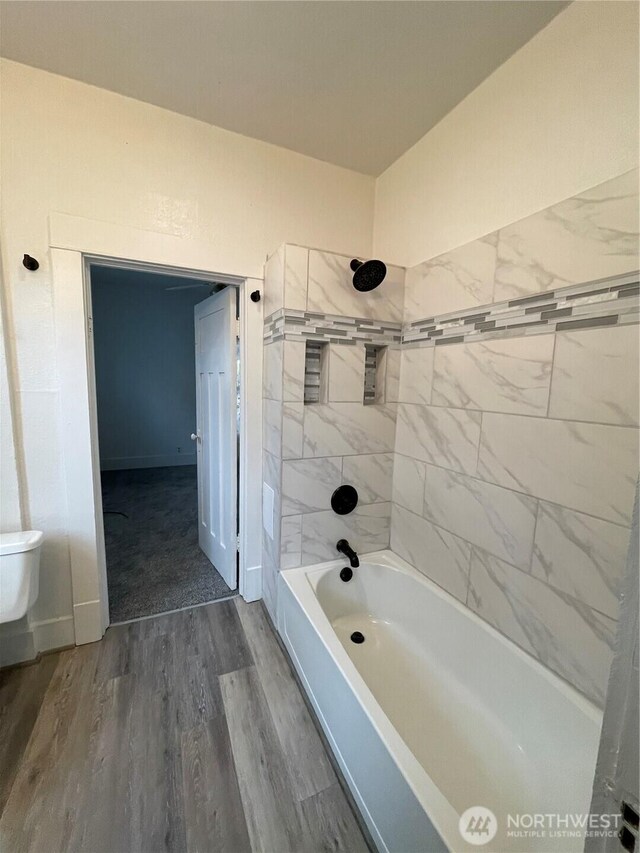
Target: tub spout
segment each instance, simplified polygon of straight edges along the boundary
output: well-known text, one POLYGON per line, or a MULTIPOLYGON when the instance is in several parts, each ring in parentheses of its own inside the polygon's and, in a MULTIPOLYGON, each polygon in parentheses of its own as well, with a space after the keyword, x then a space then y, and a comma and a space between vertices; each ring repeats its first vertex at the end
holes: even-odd
POLYGON ((359 567, 359 559, 356 552, 350 547, 349 542, 345 539, 340 539, 336 545, 337 550, 345 555, 349 560, 352 568, 356 568, 359 567))

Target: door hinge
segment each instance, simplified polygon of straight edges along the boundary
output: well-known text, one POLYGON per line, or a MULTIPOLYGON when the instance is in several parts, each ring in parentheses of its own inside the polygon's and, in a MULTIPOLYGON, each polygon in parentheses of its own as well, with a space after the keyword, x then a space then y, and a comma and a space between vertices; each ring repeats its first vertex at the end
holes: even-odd
POLYGON ((236 549, 239 553, 240 547, 240 538, 239 534, 236 538, 236 549))

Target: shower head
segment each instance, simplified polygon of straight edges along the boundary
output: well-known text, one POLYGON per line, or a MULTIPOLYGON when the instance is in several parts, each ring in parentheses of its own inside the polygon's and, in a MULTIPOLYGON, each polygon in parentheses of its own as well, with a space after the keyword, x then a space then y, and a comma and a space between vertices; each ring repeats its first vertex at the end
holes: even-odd
POLYGON ((381 260, 373 259, 363 262, 354 258, 349 265, 354 272, 353 279, 353 285, 355 289, 361 292, 371 291, 380 285, 386 276, 387 269, 385 264, 381 260))

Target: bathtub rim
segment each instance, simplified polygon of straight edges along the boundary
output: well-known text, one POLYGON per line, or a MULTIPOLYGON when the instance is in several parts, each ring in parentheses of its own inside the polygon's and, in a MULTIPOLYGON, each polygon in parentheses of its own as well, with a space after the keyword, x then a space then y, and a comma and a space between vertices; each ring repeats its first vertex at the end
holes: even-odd
MULTIPOLYGON (((415 756, 389 718, 348 655, 333 628, 317 596, 317 583, 325 573, 344 566, 344 558, 282 570, 278 582, 285 583, 307 617, 314 631, 333 660, 348 687, 354 695, 396 766, 444 842, 452 848, 476 849, 462 843, 458 829, 459 814, 415 756)), ((527 667, 545 680, 601 730, 603 711, 578 690, 531 655, 390 549, 384 549, 360 555, 360 569, 366 569, 367 565, 379 565, 412 578, 495 639, 527 667)), ((280 610, 278 605, 278 629, 281 633, 280 610)))

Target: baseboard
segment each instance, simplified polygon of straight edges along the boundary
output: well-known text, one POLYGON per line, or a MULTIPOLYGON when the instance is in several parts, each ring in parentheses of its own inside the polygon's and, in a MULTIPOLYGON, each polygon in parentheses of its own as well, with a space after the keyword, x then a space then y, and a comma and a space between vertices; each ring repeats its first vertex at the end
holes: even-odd
POLYGON ((73 618, 68 616, 23 625, 16 633, 3 635, 0 640, 0 667, 5 667, 36 660, 41 653, 66 647, 73 646, 75 642, 73 618))
POLYGON ((35 623, 32 624, 32 628, 36 650, 38 653, 75 645, 75 636, 73 618, 72 616, 67 616, 35 623))
POLYGON ((242 591, 242 596, 246 602, 256 601, 262 598, 262 566, 254 566, 245 568, 244 581, 242 591))
POLYGON ((185 453, 183 454, 152 456, 124 457, 101 459, 100 464, 101 471, 164 467, 171 467, 192 465, 195 466, 197 462, 195 453, 185 453))
POLYGON ((102 627, 102 620, 101 601, 95 600, 74 605, 74 615, 75 641, 76 645, 80 645, 97 641, 102 639, 103 634, 102 627))
POLYGON ((34 660, 37 656, 37 652, 35 646, 33 632, 30 627, 14 634, 4 634, 0 639, 0 668, 6 667, 25 662, 34 660))

